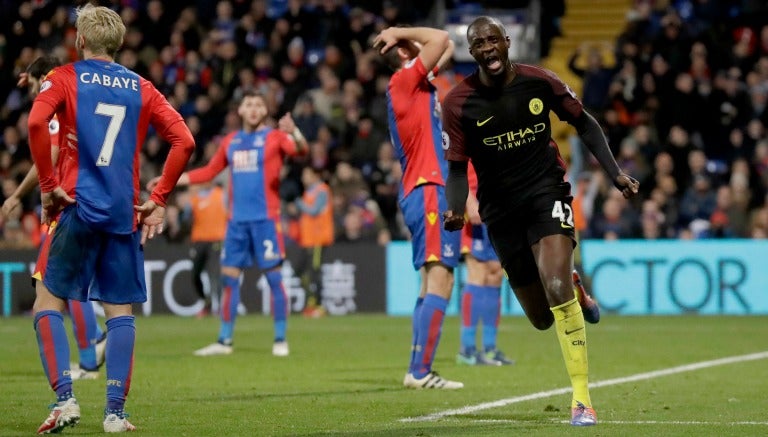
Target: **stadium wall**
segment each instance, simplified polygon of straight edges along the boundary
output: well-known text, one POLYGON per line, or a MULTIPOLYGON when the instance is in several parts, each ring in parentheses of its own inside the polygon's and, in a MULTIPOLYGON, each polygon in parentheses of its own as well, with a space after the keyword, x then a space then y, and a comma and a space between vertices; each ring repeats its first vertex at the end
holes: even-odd
MULTIPOLYGON (((596 240, 584 240, 580 246, 582 261, 581 271, 591 284, 591 290, 599 302, 604 314, 633 315, 717 314, 722 315, 768 315, 768 268, 765 261, 768 257, 768 242, 759 240, 667 240, 663 241, 629 240, 610 241, 596 240)), ((411 315, 420 279, 410 266, 410 246, 406 243, 392 243, 387 250, 387 313, 391 315, 411 315)), ((523 311, 512 296, 506 281, 502 289, 502 315, 523 315, 523 311)), ((458 269, 452 298, 447 313, 453 315, 458 314, 460 289, 463 285, 464 272, 458 269)))
MULTIPOLYGON (((371 244, 336 244, 324 253, 324 263, 321 269, 324 305, 331 315, 342 315, 355 312, 383 312, 385 307, 384 248, 371 244)), ((185 316, 195 315, 202 307, 202 301, 198 300, 192 288, 191 275, 192 263, 185 245, 149 244, 145 251, 145 276, 148 292, 148 302, 134 307, 134 314, 149 315, 159 313, 170 313, 185 316)), ((37 254, 35 250, 3 250, 0 254, 0 291, 2 295, 2 316, 20 314, 30 311, 34 298, 34 290, 31 286, 30 277, 37 254)), ((256 312, 267 313, 269 309, 269 288, 261 272, 254 268, 246 270, 241 291, 240 313, 256 312)), ((286 249, 288 259, 283 266, 283 279, 285 288, 290 298, 292 312, 301 312, 305 307, 306 293, 294 268, 299 256, 299 248, 289 245, 286 249)), ((217 291, 216 278, 204 275, 203 282, 206 289, 217 291)), ((217 299, 214 299, 214 309, 217 309, 217 299)))
MULTIPOLYGON (((768 242, 757 240, 668 240, 664 241, 624 240, 618 241, 586 240, 581 243, 582 269, 605 314, 630 315, 718 314, 727 315, 768 315, 768 269, 764 266, 768 255, 768 242)), ((394 242, 384 248, 374 244, 338 244, 327 250, 322 276, 324 303, 331 314, 342 315, 357 312, 383 312, 396 316, 410 316, 419 287, 420 277, 411 265, 411 250, 409 242, 394 242)), ((134 309, 137 314, 169 313, 186 316, 196 314, 202 305, 191 289, 191 264, 186 246, 152 244, 147 247, 145 266, 149 300, 134 309)), ((3 250, 0 254, 0 287, 2 316, 29 312, 35 295, 29 278, 37 253, 32 250, 3 250)), ((259 270, 249 269, 243 280, 241 312, 267 312, 269 307, 269 291, 259 270)), ((291 300, 292 311, 299 312, 304 309, 306 294, 294 269, 298 255, 298 248, 288 246, 288 260, 283 266, 284 283, 291 300)), ((522 317, 523 313, 506 282, 502 289, 502 314, 522 317)), ((465 270, 461 267, 456 270, 455 289, 447 311, 451 316, 459 313, 460 289, 464 286, 465 270)), ((217 290, 215 278, 204 277, 205 286, 217 290)))

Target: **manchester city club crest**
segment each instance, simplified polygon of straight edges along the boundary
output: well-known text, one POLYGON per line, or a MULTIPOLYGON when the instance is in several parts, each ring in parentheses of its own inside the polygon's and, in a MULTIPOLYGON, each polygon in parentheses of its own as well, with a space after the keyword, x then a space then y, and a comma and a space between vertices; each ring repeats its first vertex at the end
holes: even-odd
POLYGON ((538 115, 542 112, 543 108, 543 102, 538 98, 534 98, 530 100, 529 104, 529 108, 530 112, 534 115, 538 115))

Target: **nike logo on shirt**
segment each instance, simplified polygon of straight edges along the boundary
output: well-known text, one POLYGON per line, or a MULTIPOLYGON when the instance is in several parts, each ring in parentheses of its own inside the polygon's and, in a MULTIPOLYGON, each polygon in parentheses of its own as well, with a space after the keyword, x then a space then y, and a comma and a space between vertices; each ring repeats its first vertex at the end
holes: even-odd
POLYGON ((476 124, 479 128, 480 127, 484 125, 491 120, 491 119, 495 117, 493 116, 490 117, 482 121, 478 120, 477 120, 476 124))

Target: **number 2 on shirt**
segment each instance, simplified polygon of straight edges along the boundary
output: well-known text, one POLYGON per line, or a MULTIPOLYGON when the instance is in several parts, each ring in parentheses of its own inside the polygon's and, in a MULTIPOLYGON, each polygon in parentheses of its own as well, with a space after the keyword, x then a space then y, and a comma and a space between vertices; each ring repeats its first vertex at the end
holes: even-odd
POLYGON ((105 137, 99 154, 97 160, 96 165, 105 167, 110 165, 117 136, 119 132, 126 115, 126 107, 122 105, 116 105, 99 102, 96 107, 95 114, 111 117, 111 119, 107 128, 105 137))

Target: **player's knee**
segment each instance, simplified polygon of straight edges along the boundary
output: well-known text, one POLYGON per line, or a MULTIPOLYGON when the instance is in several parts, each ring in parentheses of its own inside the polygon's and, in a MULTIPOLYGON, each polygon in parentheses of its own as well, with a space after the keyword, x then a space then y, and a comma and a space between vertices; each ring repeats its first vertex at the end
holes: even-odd
POLYGON ((223 266, 225 267, 221 267, 221 273, 222 275, 234 278, 239 278, 241 271, 240 269, 233 267, 229 267, 223 266))
POLYGON ((495 265, 491 263, 487 270, 485 281, 487 286, 500 286, 502 282, 503 278, 502 268, 501 268, 500 264, 495 265))
MULTIPOLYGON (((438 263, 434 263, 427 266, 426 283, 426 292, 435 293, 447 298, 449 298, 454 285, 454 280, 453 269, 438 263)), ((424 282, 421 286, 425 286, 424 282)))
POLYGON ((444 275, 439 275, 437 281, 430 281, 428 285, 426 291, 430 292, 434 291, 446 298, 450 298, 450 296, 454 286, 454 277, 452 273, 448 273, 444 275))
POLYGON ((566 295, 572 294, 570 288, 571 286, 569 281, 566 281, 559 277, 553 275, 542 279, 542 283, 548 296, 555 296, 559 298, 553 300, 557 301, 562 300, 558 297, 568 296, 566 295))

